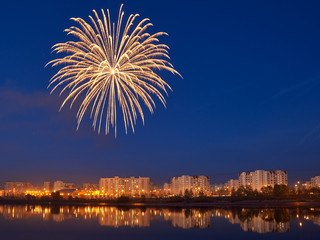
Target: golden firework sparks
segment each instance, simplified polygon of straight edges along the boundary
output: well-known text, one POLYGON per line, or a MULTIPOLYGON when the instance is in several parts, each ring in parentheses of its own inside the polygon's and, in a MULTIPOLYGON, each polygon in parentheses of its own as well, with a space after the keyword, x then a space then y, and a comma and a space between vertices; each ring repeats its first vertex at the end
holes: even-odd
POLYGON ((159 43, 158 36, 168 35, 164 32, 159 32, 151 35, 145 30, 152 25, 148 19, 143 19, 134 27, 134 21, 139 15, 130 15, 123 29, 122 24, 124 13, 121 4, 117 24, 111 23, 109 9, 106 14, 102 9, 102 20, 98 16, 97 12, 93 10, 95 18, 90 15, 91 25, 80 18, 70 18, 81 26, 79 27, 72 26, 64 31, 80 39, 76 41, 70 41, 53 45, 53 51, 57 53, 66 53, 65 57, 56 59, 49 62, 53 66, 64 65, 51 79, 49 86, 54 86, 51 93, 61 86, 60 95, 67 90, 68 94, 60 109, 70 100, 70 110, 79 95, 84 98, 77 112, 77 130, 86 111, 91 108, 90 116, 93 120, 93 127, 100 133, 103 118, 105 118, 105 134, 109 133, 110 125, 115 128, 116 135, 117 109, 117 104, 122 111, 123 119, 126 133, 129 126, 134 133, 134 126, 139 114, 144 124, 144 115, 141 103, 145 105, 152 114, 156 105, 151 95, 156 96, 165 107, 165 99, 161 91, 167 94, 166 88, 171 90, 170 86, 154 71, 165 70, 181 76, 169 62, 168 46, 159 43))

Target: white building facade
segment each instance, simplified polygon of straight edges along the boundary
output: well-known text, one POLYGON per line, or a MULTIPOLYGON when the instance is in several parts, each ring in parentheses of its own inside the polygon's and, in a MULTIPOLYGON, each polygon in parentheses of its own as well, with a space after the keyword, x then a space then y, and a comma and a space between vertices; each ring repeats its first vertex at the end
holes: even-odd
POLYGON ((234 190, 236 191, 239 187, 239 180, 235 179, 230 179, 227 183, 226 185, 229 190, 232 191, 230 190, 234 190))
POLYGON ((179 177, 173 177, 170 182, 171 183, 165 183, 164 186, 164 193, 168 195, 183 196, 186 191, 187 190, 191 192, 194 196, 198 196, 202 194, 206 196, 210 195, 210 180, 208 176, 202 176, 204 175, 196 176, 183 175, 179 177))
POLYGON ((311 179, 310 184, 311 182, 311 187, 316 187, 320 188, 320 176, 316 176, 312 178, 311 179))
POLYGON ((287 172, 285 171, 280 170, 270 171, 260 170, 256 170, 253 172, 242 172, 239 176, 239 186, 247 187, 251 187, 253 190, 257 190, 260 191, 262 187, 270 186, 274 187, 276 185, 288 185, 287 172))
POLYGON ((150 178, 148 177, 142 177, 136 178, 132 177, 128 178, 120 178, 117 176, 113 178, 101 178, 99 184, 100 193, 105 196, 110 198, 117 197, 125 196, 134 197, 143 197, 141 196, 149 197, 150 195, 150 178))

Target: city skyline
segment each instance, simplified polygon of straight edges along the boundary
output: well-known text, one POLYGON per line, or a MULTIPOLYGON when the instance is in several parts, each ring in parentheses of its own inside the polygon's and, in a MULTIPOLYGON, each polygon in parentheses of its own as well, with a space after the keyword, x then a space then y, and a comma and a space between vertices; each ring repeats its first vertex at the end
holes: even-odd
MULTIPOLYGON (((292 179, 290 184, 287 171, 283 170, 261 170, 246 171, 239 173, 236 178, 229 176, 228 180, 221 182, 216 181, 208 176, 203 175, 190 175, 184 174, 180 176, 173 176, 165 182, 157 183, 148 175, 138 176, 111 176, 97 177, 95 181, 89 182, 85 181, 77 182, 73 181, 69 182, 65 178, 43 179, 38 183, 32 183, 33 185, 39 187, 43 185, 44 189, 49 188, 56 190, 57 186, 61 186, 68 185, 73 187, 66 187, 69 188, 81 188, 85 185, 94 185, 101 186, 101 184, 112 184, 107 181, 115 181, 114 179, 129 181, 135 181, 131 184, 138 184, 139 179, 147 179, 149 185, 154 184, 158 187, 165 189, 168 185, 179 186, 183 188, 183 192, 187 188, 191 188, 194 183, 196 187, 201 186, 202 189, 213 186, 223 186, 237 189, 242 186, 260 190, 263 186, 286 185, 293 188, 298 183, 305 183, 309 185, 315 185, 320 186, 320 176, 309 176, 308 180, 292 179), (180 185, 179 181, 183 182, 181 186, 180 185)), ((25 179, 20 179, 20 181, 15 181, 7 180, 1 183, 3 187, 7 183, 18 182, 31 184, 32 181, 28 181, 25 179)), ((181 190, 175 190, 178 192, 181 190)))

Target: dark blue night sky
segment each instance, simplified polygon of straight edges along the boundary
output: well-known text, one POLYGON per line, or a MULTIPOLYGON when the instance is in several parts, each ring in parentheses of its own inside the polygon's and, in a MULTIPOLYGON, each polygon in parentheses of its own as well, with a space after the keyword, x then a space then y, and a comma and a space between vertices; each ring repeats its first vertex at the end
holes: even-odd
POLYGON ((231 178, 236 178, 239 172, 258 169, 272 170, 279 169, 288 171, 289 184, 298 179, 305 180, 320 173, 320 1, 314 1, 144 1, 43 1, 2 1, 0 8, 0 163, 0 182, 21 180, 39 183, 43 180, 58 179, 77 182, 98 182, 99 177, 128 176, 150 176, 153 182, 162 183, 171 177, 183 174, 197 175, 202 174, 210 176, 212 182, 224 182, 231 178), (120 133, 115 140, 112 134, 107 136, 94 134, 88 115, 77 133, 75 111, 66 108, 58 112, 62 98, 49 94, 47 87, 49 80, 58 69, 49 67, 44 68, 45 64, 57 56, 51 53, 51 47, 56 43, 69 40, 63 30, 74 24, 69 17, 80 17, 87 20, 92 9, 109 9, 115 22, 121 2, 124 3, 125 17, 138 12, 142 18, 150 18, 154 26, 151 31, 165 31, 170 35, 160 40, 170 46, 171 61, 184 79, 170 75, 162 75, 173 88, 167 99, 167 110, 158 102, 154 116, 146 113, 145 127, 139 120, 135 134, 120 133))

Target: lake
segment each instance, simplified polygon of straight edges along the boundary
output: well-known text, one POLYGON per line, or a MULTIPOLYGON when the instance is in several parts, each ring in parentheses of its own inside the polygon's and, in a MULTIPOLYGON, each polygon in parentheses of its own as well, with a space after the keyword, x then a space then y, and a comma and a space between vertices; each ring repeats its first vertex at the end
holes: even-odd
POLYGON ((0 205, 0 219, 1 239, 44 239, 48 240, 52 239, 67 240, 75 239, 79 240, 86 239, 137 239, 141 240, 148 239, 179 239, 269 239, 319 239, 320 233, 320 208, 256 208, 227 208, 223 209, 211 208, 158 208, 91 206, 54 206, 20 205, 0 205))

